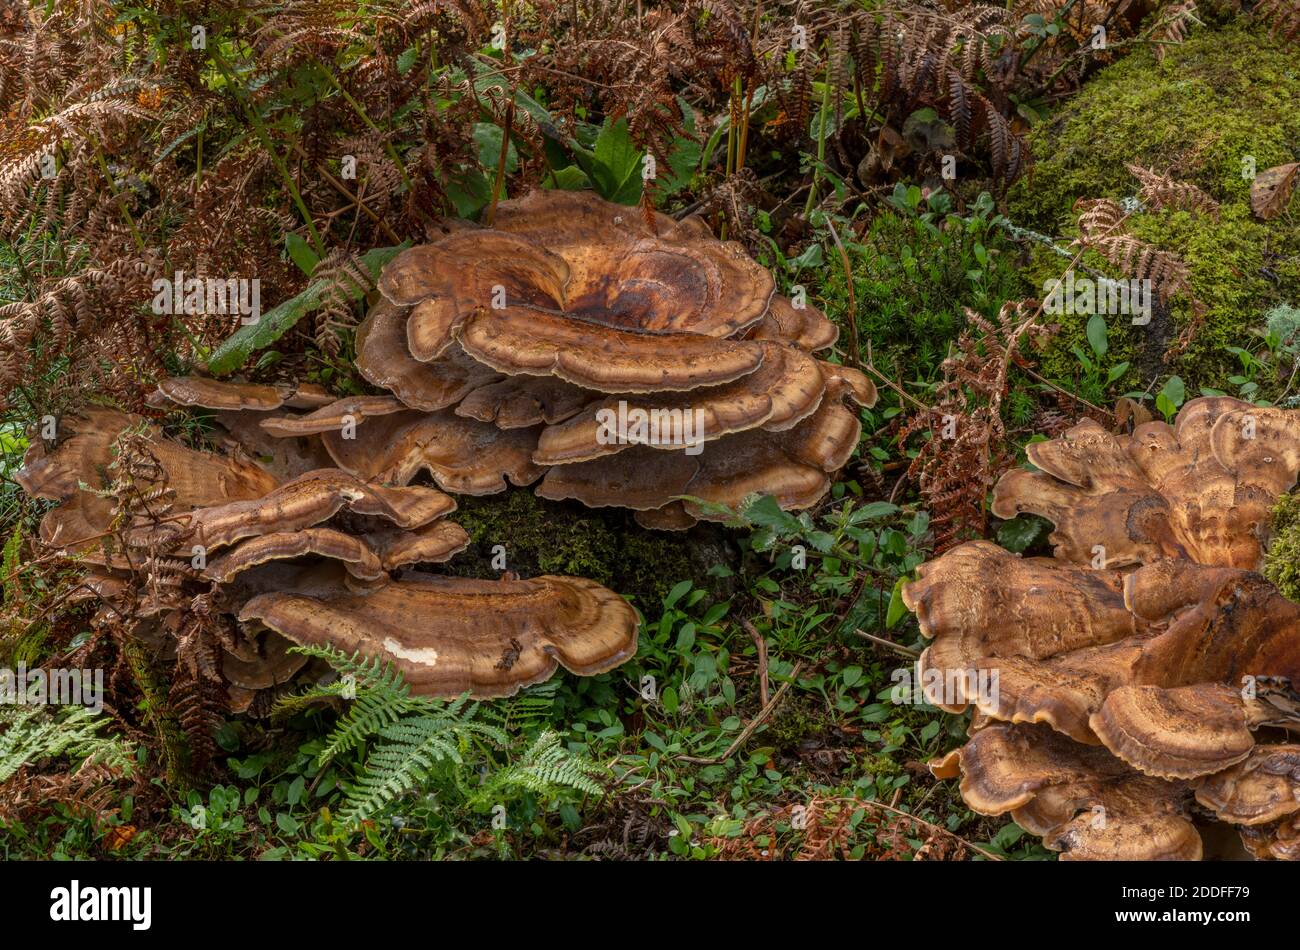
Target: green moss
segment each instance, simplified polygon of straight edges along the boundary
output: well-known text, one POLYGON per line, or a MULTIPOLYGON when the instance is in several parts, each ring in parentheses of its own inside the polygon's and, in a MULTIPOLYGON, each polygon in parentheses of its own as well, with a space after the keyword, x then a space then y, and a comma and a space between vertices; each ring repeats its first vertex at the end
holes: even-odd
MULTIPOLYGON (((965 325, 964 306, 993 316, 1004 301, 1019 295, 1020 279, 1013 264, 1010 246, 999 229, 991 225, 988 216, 971 215, 966 221, 932 212, 933 223, 915 215, 886 208, 874 217, 862 240, 847 244, 853 276, 861 340, 871 342, 878 364, 911 374, 920 366, 936 366, 947 354, 948 344, 965 325)), ((842 326, 849 306, 843 270, 833 257, 824 269, 826 279, 822 291, 826 313, 842 326)))
MULTIPOLYGON (((1190 301, 1176 298, 1145 327, 1133 327, 1122 317, 1112 325, 1110 362, 1131 361, 1129 384, 1145 386, 1162 371, 1182 374, 1192 394, 1202 387, 1231 390, 1223 378, 1235 368, 1224 345, 1250 346, 1268 308, 1300 299, 1300 217, 1293 211, 1271 222, 1255 221, 1249 209, 1250 181, 1242 176, 1242 160, 1252 155, 1258 170, 1294 160, 1300 148, 1300 58, 1260 28, 1233 24, 1223 29, 1199 31, 1158 63, 1150 51, 1136 52, 1098 74, 1049 122, 1035 132, 1031 142, 1036 160, 1033 175, 1013 189, 1010 214, 1015 222, 1066 239, 1075 235, 1073 204, 1078 198, 1126 198, 1138 189, 1125 164, 1137 163, 1199 186, 1222 204, 1220 219, 1184 212, 1137 213, 1130 221, 1130 231, 1144 241, 1179 255, 1190 268, 1192 294, 1205 305, 1204 320, 1190 348, 1171 367, 1161 367, 1162 355, 1193 316, 1190 301)), ((1043 363, 1049 374, 1066 380, 1078 372, 1070 347, 1083 344, 1086 317, 1061 316, 1062 333, 1043 363)), ((1041 293, 1043 281, 1061 273, 1062 258, 1039 249, 1025 274, 1034 294, 1041 293)), ((1100 257, 1085 261, 1112 274, 1100 257)))
POLYGON ((445 565, 450 573, 493 578, 501 573, 492 567, 494 545, 505 547, 506 569, 528 577, 540 574, 576 575, 590 578, 632 598, 643 610, 658 603, 677 581, 700 576, 702 572, 692 558, 689 537, 685 533, 648 531, 638 526, 628 512, 618 509, 589 510, 573 504, 550 502, 539 498, 531 490, 516 490, 485 498, 459 497, 459 510, 451 516, 470 534, 470 549, 445 565))
POLYGON ((1263 574, 1275 584, 1284 595, 1293 601, 1300 602, 1300 494, 1288 494, 1279 499, 1272 512, 1271 539, 1265 556, 1263 574))

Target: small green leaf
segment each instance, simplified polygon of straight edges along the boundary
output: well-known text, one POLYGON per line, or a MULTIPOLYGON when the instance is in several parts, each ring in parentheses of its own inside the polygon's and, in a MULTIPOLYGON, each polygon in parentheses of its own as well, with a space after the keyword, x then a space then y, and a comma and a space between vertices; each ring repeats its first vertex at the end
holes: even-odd
POLYGON ((1095 314, 1089 318, 1086 329, 1087 339, 1094 353, 1099 357, 1104 356, 1108 350, 1107 329, 1105 318, 1099 314, 1095 314))
POLYGON ((892 628, 909 612, 903 600, 901 592, 903 585, 907 582, 908 578, 904 576, 898 578, 892 592, 886 615, 885 624, 887 628, 892 628))
POLYGON ((997 531, 997 541, 1006 549, 1015 553, 1022 553, 1050 529, 1050 523, 1044 519, 1031 515, 1020 515, 999 525, 997 531))
POLYGON ((307 241, 295 232, 287 232, 286 237, 286 248, 290 258, 306 276, 310 277, 319 261, 318 257, 307 241))
POLYGON ((672 607, 692 588, 693 584, 691 580, 684 580, 675 585, 664 599, 663 605, 666 610, 672 607))
MULTIPOLYGON (((316 309, 322 304, 327 286, 326 281, 315 281, 299 294, 263 314, 257 322, 242 327, 224 341, 208 361, 208 371, 217 376, 227 375, 240 368, 252 353, 272 344, 295 325, 306 314, 316 309)), ((376 279, 383 266, 406 248, 404 244, 400 246, 371 249, 362 256, 361 261, 376 279)), ((353 296, 358 297, 362 294, 358 288, 352 288, 353 296)))
POLYGON ((1181 406, 1185 398, 1185 385, 1182 379, 1178 376, 1171 376, 1161 391, 1161 395, 1166 396, 1171 404, 1175 407, 1181 406))

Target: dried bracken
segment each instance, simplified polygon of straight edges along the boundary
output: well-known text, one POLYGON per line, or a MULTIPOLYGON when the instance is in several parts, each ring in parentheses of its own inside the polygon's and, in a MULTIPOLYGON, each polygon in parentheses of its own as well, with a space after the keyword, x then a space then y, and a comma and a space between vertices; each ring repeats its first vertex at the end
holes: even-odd
MULTIPOLYGON (((60 501, 42 519, 41 541, 86 571, 72 600, 100 603, 91 626, 127 622, 135 635, 160 644, 175 657, 174 708, 198 720, 217 696, 235 710, 247 710, 303 669, 308 659, 287 650, 293 643, 330 646, 392 663, 421 695, 504 696, 551 676, 559 664, 583 675, 608 670, 636 652, 637 615, 621 597, 589 580, 553 576, 485 581, 435 576, 425 571, 467 547, 469 536, 446 518, 456 502, 433 486, 390 486, 329 466, 294 474, 264 466, 235 444, 229 454, 189 448, 166 437, 145 419, 113 410, 92 409, 62 420, 56 445, 35 442, 17 479, 31 495, 60 501)), ((286 425, 275 413, 285 405, 319 406, 321 395, 308 388, 277 388, 189 379, 165 382, 155 401, 170 397, 185 405, 221 408, 226 415, 259 415, 273 429, 286 425)), ((328 404, 301 418, 297 428, 316 432, 309 420, 382 410, 364 398, 328 404)), ((206 752, 191 741, 197 762, 206 752)), ((193 737, 207 732, 184 724, 193 737)))
POLYGON ((643 216, 587 192, 540 191, 498 205, 492 228, 460 228, 434 244, 413 247, 392 260, 378 280, 382 297, 358 330, 358 367, 366 379, 394 395, 347 400, 301 415, 280 414, 261 425, 272 436, 318 435, 336 466, 366 478, 404 486, 425 471, 447 491, 482 495, 542 480, 540 495, 636 509, 653 526, 683 528, 709 513, 683 496, 734 506, 750 493, 774 494, 786 507, 806 507, 819 501, 858 443, 860 424, 841 399, 873 405, 876 391, 863 373, 813 358, 809 351, 833 344, 836 328, 817 311, 774 294, 773 277, 734 243, 716 241, 701 220, 643 216))
POLYGON ((1174 254, 1159 249, 1123 231, 1123 225, 1128 216, 1119 204, 1109 199, 1082 200, 1076 204, 1080 234, 1078 244, 1097 251, 1128 278, 1150 281, 1163 302, 1176 294, 1187 294, 1190 290, 1190 274, 1186 264, 1174 254))
POLYGON ((1167 175, 1161 175, 1142 166, 1130 163, 1126 166, 1129 171, 1141 184, 1137 197, 1149 208, 1158 210, 1175 209, 1194 211, 1210 214, 1217 218, 1220 205, 1192 183, 1181 182, 1167 175))
POLYGON ((916 414, 904 427, 901 440, 928 429, 929 437, 908 467, 908 475, 915 478, 931 513, 935 550, 940 552, 973 535, 984 535, 988 523, 987 498, 990 487, 1011 461, 1005 449, 1005 425, 1001 416, 1011 368, 1027 362, 1020 352, 1022 342, 1029 336, 1043 331, 1035 324, 1038 315, 1034 301, 1012 301, 1005 304, 994 322, 967 308, 968 328, 962 331, 941 367, 944 376, 935 389, 936 402, 929 412, 916 414))
POLYGON ((1115 435, 1088 419, 1056 439, 1027 447, 1034 470, 1014 470, 998 482, 993 513, 1008 518, 1028 511, 1054 522, 1054 558, 1020 558, 985 540, 962 545, 920 568, 902 595, 931 643, 920 660, 938 704, 953 712, 975 707, 974 736, 959 758, 966 801, 985 814, 1035 810, 1028 827, 1076 857, 1190 857, 1201 852, 1185 826, 1192 794, 1222 820, 1247 826, 1288 819, 1297 791, 1294 746, 1274 744, 1277 732, 1300 724, 1300 609, 1258 573, 1273 503, 1296 482, 1300 464, 1300 415, 1220 396, 1189 401, 1173 425, 1146 421, 1128 435, 1115 435), (1115 834, 1116 824, 1147 829, 1145 838, 1115 834), (1083 815, 1091 807, 1105 814, 1098 824, 1083 815))

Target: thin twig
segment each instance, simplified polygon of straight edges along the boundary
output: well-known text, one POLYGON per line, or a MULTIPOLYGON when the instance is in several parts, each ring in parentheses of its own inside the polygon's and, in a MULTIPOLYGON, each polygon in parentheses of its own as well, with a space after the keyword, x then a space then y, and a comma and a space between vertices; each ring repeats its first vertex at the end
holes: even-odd
POLYGON ((832 217, 828 215, 826 221, 841 261, 845 276, 846 287, 848 298, 848 320, 850 335, 852 367, 860 371, 862 367, 859 340, 857 308, 853 276, 849 258, 836 230, 832 217))
POLYGON ((726 761, 752 734, 774 710, 796 679, 802 667, 802 660, 796 662, 787 680, 772 698, 746 726, 722 755, 715 758, 698 757, 681 755, 677 756, 678 760, 701 765, 715 765, 726 761))
POLYGON ((765 707, 770 700, 769 692, 770 688, 769 677, 768 652, 766 642, 755 626, 750 621, 746 620, 741 624, 756 645, 758 656, 758 670, 761 702, 765 707))
POLYGON ((920 657, 920 652, 881 637, 855 628, 854 634, 879 645, 893 650, 912 659, 916 659, 920 657))

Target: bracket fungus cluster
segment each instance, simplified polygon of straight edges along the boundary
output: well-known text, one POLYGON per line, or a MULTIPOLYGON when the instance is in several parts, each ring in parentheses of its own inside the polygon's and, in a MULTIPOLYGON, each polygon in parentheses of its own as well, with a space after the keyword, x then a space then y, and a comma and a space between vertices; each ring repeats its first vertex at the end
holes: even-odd
POLYGON ((1027 447, 1034 470, 1010 471, 996 486, 992 510, 1002 518, 1030 512, 1054 523, 1052 558, 1022 558, 984 540, 960 545, 921 567, 902 595, 931 643, 920 658, 932 681, 953 684, 930 700, 954 713, 973 707, 970 742, 931 767, 939 777, 961 777, 961 795, 980 814, 1008 814, 1052 848, 1078 859, 1200 858, 1204 849, 1199 827, 1217 821, 1238 826, 1246 848, 1258 857, 1300 858, 1300 746, 1285 740, 1300 724, 1300 610, 1259 573, 1273 504, 1294 485, 1300 465, 1300 412, 1259 407, 1223 396, 1187 402, 1172 425, 1150 421, 1118 436, 1088 419, 1056 439, 1027 447), (967 689, 980 672, 994 688, 967 689))
POLYGON ((95 407, 61 420, 56 444, 34 441, 18 479, 29 495, 58 502, 42 517, 40 540, 84 570, 72 598, 101 603, 93 623, 126 622, 137 636, 175 650, 200 628, 209 643, 195 654, 207 677, 222 686, 232 708, 243 711, 296 674, 308 659, 287 649, 295 643, 355 651, 391 663, 420 695, 500 697, 549 677, 559 665, 584 676, 608 670, 636 653, 637 614, 623 598, 587 579, 555 576, 478 580, 441 576, 429 570, 467 547, 468 535, 447 517, 457 506, 452 498, 432 485, 389 485, 333 466, 319 443, 303 436, 344 412, 375 421, 393 413, 388 399, 356 399, 342 407, 320 391, 201 380, 168 380, 161 385, 156 401, 211 408, 226 434, 226 451, 196 450, 167 437, 145 418, 95 407), (310 410, 292 425, 277 413, 286 407, 310 410))
POLYGON ((860 438, 858 416, 844 401, 871 406, 876 390, 861 372, 814 358, 836 340, 837 330, 819 311, 775 293, 774 278, 734 243, 717 241, 698 217, 679 222, 604 201, 589 192, 537 191, 499 206, 491 228, 465 226, 431 244, 409 248, 387 265, 378 282, 380 297, 357 332, 357 368, 367 381, 391 394, 318 407, 307 413, 283 412, 261 423, 262 436, 298 440, 298 452, 325 452, 333 465, 365 479, 403 486, 424 473, 450 493, 485 494, 535 482, 542 497, 633 509, 646 526, 680 530, 709 515, 693 499, 733 506, 752 492, 771 494, 787 509, 812 505, 828 490, 831 474, 846 463, 860 438))

